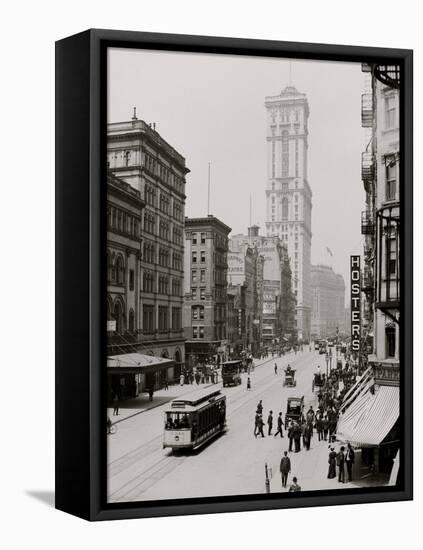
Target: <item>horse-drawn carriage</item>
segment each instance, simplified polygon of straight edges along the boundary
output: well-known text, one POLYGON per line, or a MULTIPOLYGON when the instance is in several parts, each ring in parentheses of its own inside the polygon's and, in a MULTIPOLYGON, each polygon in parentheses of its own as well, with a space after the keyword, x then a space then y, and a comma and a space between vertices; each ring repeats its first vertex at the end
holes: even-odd
POLYGON ((295 374, 296 370, 289 368, 291 369, 285 369, 285 377, 283 382, 283 386, 290 387, 295 387, 296 385, 295 374))

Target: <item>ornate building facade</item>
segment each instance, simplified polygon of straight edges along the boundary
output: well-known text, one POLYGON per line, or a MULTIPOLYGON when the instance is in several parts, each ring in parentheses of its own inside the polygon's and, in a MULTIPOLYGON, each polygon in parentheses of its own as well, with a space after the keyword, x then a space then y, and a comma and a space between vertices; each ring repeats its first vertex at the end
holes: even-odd
POLYGON ((312 193, 307 177, 308 125, 309 109, 306 95, 299 92, 292 86, 287 86, 279 95, 266 97, 265 104, 267 111, 267 173, 266 196, 267 207, 266 218, 266 232, 268 236, 278 236, 287 247, 293 274, 293 288, 296 298, 296 321, 298 338, 307 341, 310 337, 311 293, 310 288, 311 244, 312 235, 311 226, 312 193))
POLYGON ((186 341, 186 351, 188 363, 192 366, 195 362, 202 361, 218 354, 221 359, 226 352, 227 342, 227 270, 228 238, 231 228, 212 215, 202 218, 185 218, 184 289, 183 324, 186 341))
POLYGON ((332 268, 324 265, 311 266, 311 281, 312 303, 311 328, 312 337, 321 338, 335 337, 339 334, 345 334, 345 283, 342 275, 335 273, 332 268))
POLYGON ((177 376, 185 357, 185 350, 182 321, 183 291, 184 214, 185 202, 185 178, 188 171, 184 157, 163 139, 153 126, 137 118, 135 112, 131 121, 108 124, 107 149, 107 164, 109 173, 122 180, 138 193, 145 204, 141 214, 141 223, 137 246, 139 253, 137 288, 133 309, 135 318, 136 334, 130 339, 116 331, 115 339, 120 336, 120 352, 131 351, 172 359, 176 365, 168 373, 169 377, 177 376))

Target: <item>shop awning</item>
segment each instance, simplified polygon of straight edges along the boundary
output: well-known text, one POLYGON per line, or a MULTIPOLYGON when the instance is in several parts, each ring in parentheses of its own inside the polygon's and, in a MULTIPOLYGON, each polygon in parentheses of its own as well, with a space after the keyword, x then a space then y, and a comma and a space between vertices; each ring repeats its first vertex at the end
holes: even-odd
POLYGON ((137 374, 151 372, 167 368, 172 366, 176 363, 172 360, 138 353, 131 353, 127 354, 107 356, 107 371, 111 374, 119 373, 132 374, 137 374))
POLYGON ((399 388, 394 386, 381 386, 373 393, 370 387, 366 387, 363 391, 339 419, 337 429, 337 439, 346 442, 350 442, 352 446, 360 448, 374 446, 378 446, 383 440, 392 428, 399 416, 399 388))

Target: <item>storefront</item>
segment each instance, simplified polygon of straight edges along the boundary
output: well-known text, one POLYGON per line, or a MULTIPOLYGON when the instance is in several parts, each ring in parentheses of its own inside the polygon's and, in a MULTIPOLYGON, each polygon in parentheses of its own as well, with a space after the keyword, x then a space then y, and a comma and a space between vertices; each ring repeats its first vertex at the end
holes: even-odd
POLYGON ((369 367, 363 375, 345 396, 337 428, 337 439, 342 442, 349 443, 355 448, 358 459, 356 466, 358 478, 368 475, 377 475, 391 478, 394 467, 399 468, 399 458, 398 451, 400 444, 399 417, 400 410, 399 397, 399 388, 396 384, 388 385, 380 385, 375 377, 375 367, 369 367))
POLYGON ((111 399, 117 394, 120 400, 124 400, 136 397, 141 393, 151 390, 156 391, 162 388, 167 381, 169 368, 174 366, 174 361, 166 358, 160 358, 149 355, 136 353, 108 356, 107 361, 108 389, 109 399, 111 399))

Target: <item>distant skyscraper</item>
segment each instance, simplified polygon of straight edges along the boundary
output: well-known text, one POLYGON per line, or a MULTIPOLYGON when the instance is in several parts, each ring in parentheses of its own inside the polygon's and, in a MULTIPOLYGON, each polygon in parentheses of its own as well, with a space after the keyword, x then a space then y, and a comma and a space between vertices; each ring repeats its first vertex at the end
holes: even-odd
POLYGON ((267 163, 268 167, 266 191, 267 212, 266 217, 266 232, 268 236, 278 236, 287 247, 293 275, 293 287, 297 300, 296 312, 298 337, 308 341, 310 335, 311 301, 310 276, 311 252, 311 221, 312 193, 307 178, 308 122, 309 110, 306 95, 297 91, 294 86, 287 86, 279 95, 264 98, 267 111, 267 163))

